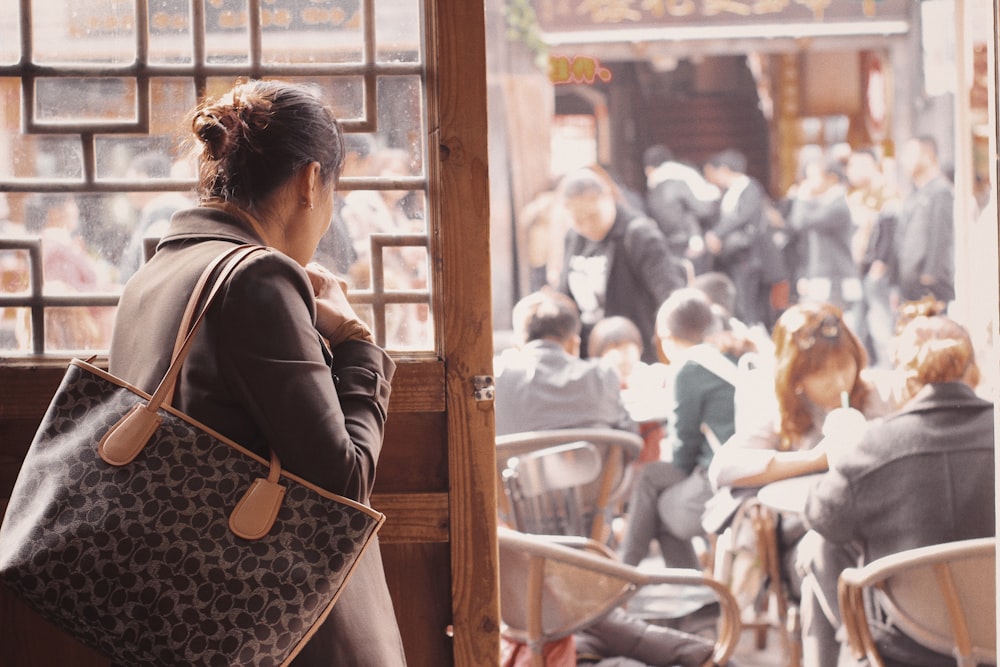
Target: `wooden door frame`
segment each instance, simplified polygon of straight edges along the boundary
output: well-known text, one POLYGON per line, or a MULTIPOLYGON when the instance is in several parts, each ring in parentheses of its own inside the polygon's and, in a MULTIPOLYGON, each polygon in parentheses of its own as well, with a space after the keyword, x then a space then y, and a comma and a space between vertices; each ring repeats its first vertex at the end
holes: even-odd
POLYGON ((490 259, 485 5, 461 0, 441 0, 428 6, 428 97, 436 108, 429 109, 429 117, 438 119, 428 138, 429 152, 438 158, 429 161, 429 174, 438 225, 431 239, 432 254, 444 268, 435 287, 435 313, 441 313, 441 343, 445 361, 446 416, 450 482, 449 507, 454 665, 473 667, 498 664, 500 627, 493 403, 487 387, 477 400, 477 377, 485 384, 492 383, 492 291, 490 259))

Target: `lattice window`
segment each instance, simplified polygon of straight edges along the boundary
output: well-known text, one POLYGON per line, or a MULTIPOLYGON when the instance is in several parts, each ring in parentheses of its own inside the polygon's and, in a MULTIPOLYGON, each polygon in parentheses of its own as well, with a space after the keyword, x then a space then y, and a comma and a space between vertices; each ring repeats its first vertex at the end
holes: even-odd
POLYGON ((106 350, 119 288, 150 251, 173 209, 192 204, 195 167, 186 155, 184 117, 199 99, 224 93, 238 77, 281 78, 315 85, 344 122, 353 158, 342 180, 335 222, 315 258, 349 278, 351 301, 372 326, 380 343, 392 350, 433 351, 435 338, 431 308, 426 105, 422 2, 411 0, 0 0, 0 356, 106 350))

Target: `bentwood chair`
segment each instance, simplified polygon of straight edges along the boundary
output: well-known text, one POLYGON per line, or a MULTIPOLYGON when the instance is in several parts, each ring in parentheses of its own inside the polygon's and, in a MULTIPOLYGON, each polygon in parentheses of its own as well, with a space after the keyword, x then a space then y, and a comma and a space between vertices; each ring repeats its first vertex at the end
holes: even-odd
POLYGON ((715 595, 720 609, 712 654, 706 665, 725 665, 735 650, 740 634, 739 610, 735 600, 725 586, 697 570, 679 569, 645 570, 626 565, 616 560, 605 545, 586 538, 558 536, 531 535, 500 527, 499 531, 500 591, 501 614, 504 635, 531 648, 533 667, 542 667, 544 645, 584 629, 618 607, 627 605, 628 601, 646 586, 671 587, 683 605, 683 589, 697 588, 715 595))
POLYGON ((755 646, 759 651, 766 648, 769 634, 773 629, 780 639, 787 667, 799 667, 801 663, 801 645, 799 611, 787 588, 779 538, 779 521, 777 513, 754 496, 748 496, 740 505, 730 524, 715 542, 714 577, 726 585, 738 600, 748 600, 742 613, 742 630, 754 632, 755 646))
POLYGON ((607 544, 610 534, 610 521, 631 484, 633 465, 642 450, 643 440, 639 435, 622 430, 586 428, 532 431, 500 436, 496 439, 498 490, 501 521, 524 533, 584 536, 607 544))
POLYGON ((871 665, 881 667, 884 663, 869 626, 870 614, 875 604, 893 625, 919 644, 938 653, 953 656, 959 667, 971 667, 978 664, 996 664, 996 538, 989 537, 918 548, 880 558, 860 568, 849 568, 840 575, 838 595, 842 618, 852 654, 858 661, 866 658, 871 665))

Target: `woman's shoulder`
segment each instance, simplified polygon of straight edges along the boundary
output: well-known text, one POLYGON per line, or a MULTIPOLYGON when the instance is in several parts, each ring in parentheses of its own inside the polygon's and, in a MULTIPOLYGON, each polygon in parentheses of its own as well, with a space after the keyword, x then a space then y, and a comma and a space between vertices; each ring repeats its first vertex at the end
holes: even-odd
POLYGON ((311 305, 313 294, 311 283, 305 269, 292 258, 276 250, 271 249, 267 252, 256 253, 237 267, 233 272, 227 292, 230 297, 244 296, 255 302, 259 302, 296 294, 311 305))

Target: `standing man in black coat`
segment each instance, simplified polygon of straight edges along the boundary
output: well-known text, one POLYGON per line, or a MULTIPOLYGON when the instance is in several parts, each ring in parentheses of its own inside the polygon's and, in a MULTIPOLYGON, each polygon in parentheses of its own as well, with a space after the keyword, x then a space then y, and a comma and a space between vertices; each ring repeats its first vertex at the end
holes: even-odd
MULTIPOLYGON (((621 315, 633 321, 641 332, 644 344, 643 361, 656 362, 656 347, 653 343, 656 311, 670 293, 688 282, 680 260, 671 253, 666 240, 654 221, 616 201, 609 184, 592 170, 582 169, 565 175, 558 186, 559 201, 569 215, 571 226, 565 237, 564 261, 558 289, 573 298, 580 310, 583 324, 582 340, 586 341, 594 324, 603 317, 621 315)), ((588 356, 584 349, 581 356, 588 356)))

